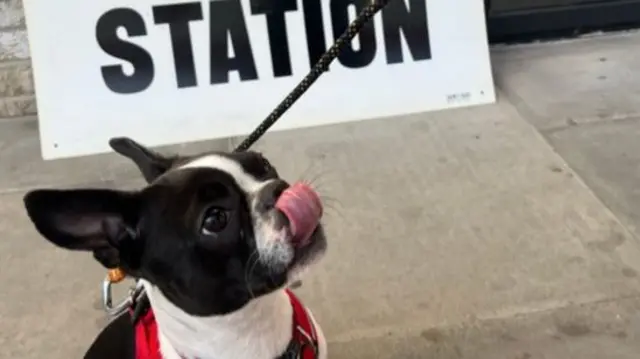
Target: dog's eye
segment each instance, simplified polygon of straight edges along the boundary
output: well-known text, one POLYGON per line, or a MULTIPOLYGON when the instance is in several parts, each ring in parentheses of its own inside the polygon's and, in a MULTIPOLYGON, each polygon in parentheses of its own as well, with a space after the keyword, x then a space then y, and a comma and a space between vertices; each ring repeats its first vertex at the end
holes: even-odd
POLYGON ((216 207, 208 209, 205 215, 203 222, 201 226, 201 230, 202 234, 207 235, 212 235, 217 233, 223 230, 227 226, 228 220, 228 216, 227 212, 223 209, 216 207))
POLYGON ((261 157, 262 170, 265 176, 269 176, 269 177, 278 175, 276 170, 275 169, 269 161, 263 157, 261 157))
POLYGON ((262 162, 263 168, 265 172, 269 172, 272 168, 271 164, 264 158, 262 158, 262 162))

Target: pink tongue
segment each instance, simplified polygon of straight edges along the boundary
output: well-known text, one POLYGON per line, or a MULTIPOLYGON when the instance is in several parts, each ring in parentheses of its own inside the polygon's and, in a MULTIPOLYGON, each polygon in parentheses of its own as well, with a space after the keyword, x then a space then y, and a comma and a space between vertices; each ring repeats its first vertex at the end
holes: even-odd
POLYGON ((318 195, 311 187, 303 183, 296 183, 283 192, 276 203, 276 208, 283 212, 289 220, 291 233, 296 241, 304 242, 309 238, 317 226, 322 216, 323 209, 322 204, 318 195))

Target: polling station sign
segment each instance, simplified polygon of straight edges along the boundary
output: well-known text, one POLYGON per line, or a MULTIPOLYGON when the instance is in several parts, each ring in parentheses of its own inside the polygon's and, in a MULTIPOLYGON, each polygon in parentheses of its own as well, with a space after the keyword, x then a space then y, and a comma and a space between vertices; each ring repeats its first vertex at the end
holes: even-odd
MULTIPOLYGON (((148 145, 161 145, 247 134, 282 100, 370 0, 55 0, 28 0, 24 2, 31 49, 38 106, 42 155, 49 159, 108 152, 108 139, 117 136, 130 136, 148 145)), ((330 68, 275 126, 277 130, 375 118, 493 102, 495 98, 485 28, 483 2, 475 0, 392 0, 340 54, 330 68)))

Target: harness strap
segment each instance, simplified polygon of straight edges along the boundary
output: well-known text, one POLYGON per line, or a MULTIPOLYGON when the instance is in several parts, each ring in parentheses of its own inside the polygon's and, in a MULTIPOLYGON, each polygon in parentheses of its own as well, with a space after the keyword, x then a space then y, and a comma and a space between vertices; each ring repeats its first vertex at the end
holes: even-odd
MULTIPOLYGON (((157 325, 154 314, 152 310, 148 310, 143 314, 139 315, 137 322, 134 325, 136 359, 161 359, 157 325)), ((133 315, 133 311, 129 314, 133 315)))
POLYGON ((293 328, 292 340, 285 354, 285 358, 308 359, 316 359, 318 356, 318 342, 317 333, 307 310, 291 290, 287 290, 293 310, 293 328))

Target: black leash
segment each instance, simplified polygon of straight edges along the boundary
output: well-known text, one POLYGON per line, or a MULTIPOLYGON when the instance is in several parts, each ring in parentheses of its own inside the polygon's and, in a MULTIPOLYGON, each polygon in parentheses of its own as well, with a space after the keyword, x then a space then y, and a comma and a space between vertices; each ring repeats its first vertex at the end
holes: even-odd
POLYGON ((387 5, 390 0, 371 0, 371 3, 365 7, 347 29, 321 57, 306 76, 289 94, 243 142, 238 145, 234 152, 244 151, 251 147, 259 138, 263 136, 274 123, 305 93, 326 70, 334 59, 338 57, 343 47, 348 44, 360 32, 363 27, 376 13, 387 5))

